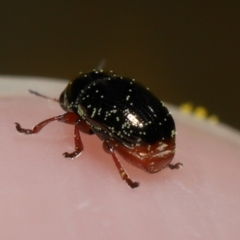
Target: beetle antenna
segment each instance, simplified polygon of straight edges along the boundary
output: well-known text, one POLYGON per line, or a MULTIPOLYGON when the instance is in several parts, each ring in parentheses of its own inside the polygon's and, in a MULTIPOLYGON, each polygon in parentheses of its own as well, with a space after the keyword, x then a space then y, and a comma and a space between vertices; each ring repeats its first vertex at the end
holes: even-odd
POLYGON ((59 99, 53 98, 48 97, 37 92, 30 89, 29 90, 30 93, 43 98, 57 102, 59 102, 59 99))
POLYGON ((99 70, 103 69, 104 65, 105 67, 106 62, 107 61, 103 58, 99 63, 97 67, 97 70, 99 70))

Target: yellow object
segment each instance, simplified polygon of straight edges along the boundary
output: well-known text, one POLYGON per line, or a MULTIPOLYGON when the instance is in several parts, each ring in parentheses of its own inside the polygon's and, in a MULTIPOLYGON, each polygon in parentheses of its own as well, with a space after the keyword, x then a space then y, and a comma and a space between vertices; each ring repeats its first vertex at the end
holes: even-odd
POLYGON ((208 115, 207 109, 201 106, 199 106, 195 108, 193 113, 196 118, 201 119, 206 119, 207 117, 207 113, 208 115))
POLYGON ((180 111, 183 113, 187 114, 191 114, 193 110, 193 104, 189 102, 187 103, 181 104, 180 107, 180 111))
POLYGON ((209 116, 208 120, 211 124, 215 124, 219 122, 219 120, 218 116, 214 115, 210 115, 212 116, 209 116))
POLYGON ((191 114, 198 119, 202 120, 206 120, 210 122, 208 123, 215 124, 219 122, 219 119, 217 115, 208 115, 208 112, 206 108, 202 106, 200 106, 194 107, 192 103, 190 102, 186 102, 188 103, 181 104, 180 107, 180 111, 185 114, 191 114))

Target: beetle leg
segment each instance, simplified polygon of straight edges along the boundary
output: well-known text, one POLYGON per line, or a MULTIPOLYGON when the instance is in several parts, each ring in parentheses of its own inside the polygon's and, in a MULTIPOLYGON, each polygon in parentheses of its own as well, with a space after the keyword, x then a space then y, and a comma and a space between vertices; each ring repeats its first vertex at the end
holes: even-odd
POLYGON ((53 121, 57 121, 71 124, 75 124, 79 117, 77 114, 71 112, 67 112, 67 113, 50 118, 41 122, 35 126, 34 125, 33 129, 26 129, 22 128, 20 124, 19 123, 15 123, 16 127, 16 130, 21 133, 27 134, 27 135, 31 134, 35 134, 39 132, 44 126, 53 121))
POLYGON ((64 157, 73 159, 74 158, 78 156, 83 150, 83 146, 80 135, 79 129, 79 125, 77 124, 75 124, 74 133, 75 147, 75 151, 71 153, 66 152, 64 153, 63 154, 64 157))
POLYGON ((105 152, 110 153, 120 174, 120 176, 121 176, 123 180, 125 180, 129 187, 134 188, 138 187, 139 185, 139 183, 138 182, 134 182, 130 179, 128 175, 116 156, 113 148, 108 141, 103 141, 103 150, 104 148, 105 152))
POLYGON ((175 164, 168 164, 168 167, 171 169, 179 169, 184 166, 183 165, 183 164, 179 162, 175 164))
POLYGON ((70 124, 75 124, 74 132, 75 146, 75 151, 71 153, 66 153, 68 152, 63 153, 63 156, 67 158, 74 158, 78 156, 83 150, 83 146, 80 135, 79 131, 82 130, 86 133, 92 134, 92 131, 88 125, 88 130, 84 121, 81 120, 77 114, 71 112, 67 112, 67 113, 50 118, 41 122, 35 126, 31 129, 23 129, 19 123, 15 123, 17 131, 28 135, 31 134, 35 134, 39 132, 44 126, 51 122, 56 121, 62 122, 70 124))

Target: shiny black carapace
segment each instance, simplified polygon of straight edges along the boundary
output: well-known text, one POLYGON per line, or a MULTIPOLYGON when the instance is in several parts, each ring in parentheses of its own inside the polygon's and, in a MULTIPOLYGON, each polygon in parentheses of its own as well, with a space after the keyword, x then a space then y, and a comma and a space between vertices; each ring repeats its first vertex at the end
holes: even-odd
MULTIPOLYGON (((83 145, 81 140, 80 133, 95 134, 103 141, 103 149, 111 155, 123 180, 132 188, 139 186, 139 183, 131 180, 115 154, 117 153, 129 163, 150 173, 155 173, 167 167, 171 169, 179 169, 182 163, 170 164, 175 154, 175 134, 176 134, 174 121, 170 113, 163 103, 150 93, 148 89, 135 82, 135 80, 117 75, 111 71, 107 72, 100 70, 94 70, 88 73, 82 73, 75 79, 69 82, 67 86, 60 96, 59 103, 66 113, 46 120, 38 124, 32 129, 25 129, 21 128, 20 124, 16 122, 16 128, 20 133, 31 134, 37 133, 47 124, 55 120, 66 123, 73 124, 75 128, 74 132, 75 140, 75 151, 71 153, 65 152, 63 155, 67 158, 76 158, 83 150, 83 145)), ((31 92, 38 95, 43 96, 35 92, 31 92)))

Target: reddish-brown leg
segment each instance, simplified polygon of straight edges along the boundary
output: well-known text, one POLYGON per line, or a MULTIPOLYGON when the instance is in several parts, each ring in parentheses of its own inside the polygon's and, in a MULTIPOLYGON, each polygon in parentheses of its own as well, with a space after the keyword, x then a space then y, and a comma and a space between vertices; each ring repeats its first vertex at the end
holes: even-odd
POLYGON ((35 126, 31 129, 23 129, 19 123, 15 123, 17 131, 21 133, 28 134, 35 134, 39 132, 44 126, 51 122, 56 121, 62 122, 75 125, 74 131, 75 147, 75 151, 71 153, 64 152, 66 153, 62 154, 67 158, 74 158, 78 156, 83 150, 83 145, 81 140, 79 131, 81 130, 82 131, 89 134, 93 134, 92 130, 90 128, 83 120, 79 119, 79 116, 76 114, 71 112, 67 112, 67 113, 54 117, 51 118, 41 122, 35 126))
POLYGON ((104 148, 105 152, 110 153, 120 174, 121 178, 127 183, 129 187, 134 188, 138 187, 139 185, 139 183, 137 182, 133 182, 129 177, 125 170, 119 161, 114 152, 114 150, 113 148, 108 141, 103 141, 103 150, 104 148))
POLYGON ((41 122, 35 126, 34 125, 33 129, 26 129, 22 128, 20 124, 19 123, 15 123, 16 127, 16 130, 21 133, 27 134, 27 135, 31 134, 35 134, 39 132, 44 126, 51 122, 56 121, 62 122, 70 124, 75 124, 79 117, 77 114, 70 112, 72 113, 67 112, 67 113, 50 118, 41 122))
POLYGON ((179 162, 175 164, 168 164, 168 167, 171 169, 179 169, 184 166, 183 165, 183 164, 179 162))
POLYGON ((72 159, 78 156, 83 150, 83 146, 80 135, 79 129, 79 125, 75 124, 74 133, 75 147, 75 151, 71 153, 66 153, 68 152, 63 153, 63 156, 67 158, 71 158, 72 159))

